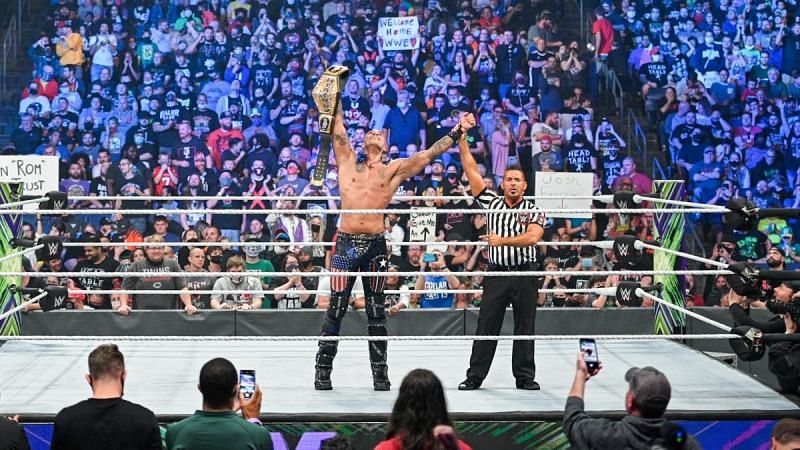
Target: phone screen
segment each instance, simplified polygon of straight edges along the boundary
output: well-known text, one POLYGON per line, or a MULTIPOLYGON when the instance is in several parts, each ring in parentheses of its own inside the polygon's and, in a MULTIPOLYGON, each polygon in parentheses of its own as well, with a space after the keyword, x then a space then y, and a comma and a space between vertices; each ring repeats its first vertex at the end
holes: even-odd
POLYGON ((580 349, 582 353, 590 373, 594 372, 598 369, 599 365, 599 360, 596 343, 594 339, 585 338, 587 339, 580 339, 580 349))
POLYGON ((423 257, 423 262, 428 263, 434 262, 438 260, 437 259, 436 255, 429 253, 425 253, 423 257))
POLYGON ((248 400, 252 398, 255 392, 256 387, 255 370, 240 370, 240 390, 244 399, 248 400))

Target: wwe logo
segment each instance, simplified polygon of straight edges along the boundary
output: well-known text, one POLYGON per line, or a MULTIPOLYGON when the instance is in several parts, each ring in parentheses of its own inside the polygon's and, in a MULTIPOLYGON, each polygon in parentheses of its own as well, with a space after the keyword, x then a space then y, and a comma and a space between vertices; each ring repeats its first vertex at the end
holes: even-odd
POLYGON ((621 302, 621 303, 625 304, 630 303, 631 299, 632 290, 628 289, 619 289, 619 294, 621 302))
POLYGON ((62 307, 65 302, 66 298, 67 297, 61 296, 57 296, 53 298, 54 303, 53 304, 54 309, 58 309, 62 307))
POLYGON ((627 201, 621 201, 617 202, 617 208, 620 209, 627 209, 629 208, 628 203, 627 201))
POLYGON ((630 247, 626 244, 620 244, 618 247, 618 252, 619 256, 625 257, 628 256, 629 248, 630 247))
POLYGON ((58 210, 66 209, 65 208, 65 202, 60 200, 57 200, 53 202, 53 209, 58 210))
POLYGON ((58 247, 59 247, 58 242, 52 242, 47 244, 47 249, 49 257, 50 256, 59 256, 59 252, 58 247))

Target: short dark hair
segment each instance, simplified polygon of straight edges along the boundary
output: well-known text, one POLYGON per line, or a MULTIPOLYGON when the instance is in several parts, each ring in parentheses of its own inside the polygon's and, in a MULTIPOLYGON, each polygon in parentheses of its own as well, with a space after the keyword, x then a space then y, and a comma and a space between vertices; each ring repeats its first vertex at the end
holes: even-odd
POLYGON ((103 344, 94 349, 89 355, 88 360, 89 371, 91 379, 99 379, 107 377, 111 378, 120 376, 125 371, 124 356, 115 344, 103 344))
POLYGON ((772 438, 782 444, 787 444, 795 440, 800 440, 800 420, 787 418, 779 421, 772 430, 772 438))
POLYGON ((505 172, 512 171, 519 171, 523 176, 523 180, 527 182, 527 176, 521 165, 515 164, 511 164, 506 167, 505 172))
POLYGON ((230 361, 224 358, 216 358, 205 363, 200 372, 199 381, 199 388, 203 396, 204 403, 209 407, 215 409, 224 408, 236 395, 236 386, 238 382, 238 378, 236 369, 230 361))

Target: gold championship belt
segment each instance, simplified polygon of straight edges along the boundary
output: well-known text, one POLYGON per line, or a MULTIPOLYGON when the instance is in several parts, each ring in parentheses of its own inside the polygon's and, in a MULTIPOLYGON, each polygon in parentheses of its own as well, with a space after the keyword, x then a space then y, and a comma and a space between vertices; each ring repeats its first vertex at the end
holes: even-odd
POLYGON ((326 177, 330 152, 332 144, 333 121, 339 106, 341 95, 349 75, 348 67, 334 65, 327 68, 311 92, 319 113, 320 145, 317 158, 317 162, 311 178, 311 185, 315 187, 321 187, 326 177))

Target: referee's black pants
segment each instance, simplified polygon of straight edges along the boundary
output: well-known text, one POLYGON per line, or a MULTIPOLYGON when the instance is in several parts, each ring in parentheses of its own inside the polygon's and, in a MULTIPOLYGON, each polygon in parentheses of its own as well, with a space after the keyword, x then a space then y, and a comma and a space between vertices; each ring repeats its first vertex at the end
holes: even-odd
MULTIPOLYGON (((511 305, 514 311, 514 335, 534 335, 538 293, 538 283, 536 277, 512 276, 488 276, 484 278, 483 292, 476 335, 485 335, 496 336, 500 334, 507 305, 511 305)), ((512 359, 512 372, 518 383, 535 379, 534 341, 515 340, 513 344, 512 359)), ((497 340, 473 341, 472 352, 467 377, 476 380, 481 381, 487 376, 495 354, 497 345, 497 340)))

